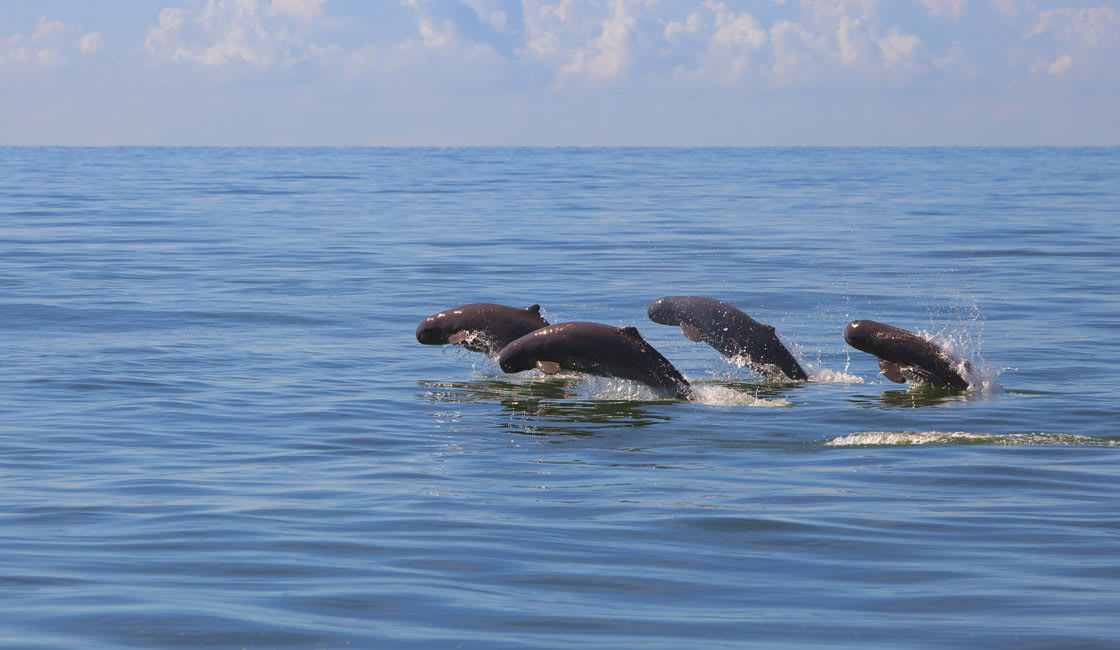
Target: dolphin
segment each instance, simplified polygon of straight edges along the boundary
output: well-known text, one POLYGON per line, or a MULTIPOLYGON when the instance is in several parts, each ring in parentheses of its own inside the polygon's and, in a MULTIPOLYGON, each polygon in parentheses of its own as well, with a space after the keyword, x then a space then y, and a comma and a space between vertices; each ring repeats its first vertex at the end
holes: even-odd
POLYGON ((566 322, 539 329, 512 342, 503 349, 499 357, 499 365, 505 373, 514 373, 536 368, 547 374, 554 374, 562 370, 568 370, 636 381, 678 398, 687 399, 692 395, 691 386, 675 367, 643 338, 635 327, 615 327, 603 324, 586 322, 566 322))
POLYGON ((753 369, 765 375, 774 375, 779 373, 790 380, 808 380, 808 375, 792 355, 782 344, 772 326, 762 324, 730 304, 715 299, 696 296, 666 296, 655 301, 648 307, 648 317, 659 324, 680 326, 685 337, 694 341, 707 343, 725 356, 744 358, 753 369))
MULTIPOLYGON (((941 349, 915 333, 888 325, 869 320, 855 320, 845 328, 844 337, 847 343, 857 349, 876 356, 882 373, 890 380, 899 383, 913 382, 957 389, 968 389, 969 383, 953 367, 953 363, 941 349)), ((970 365, 965 361, 966 373, 970 365)))
POLYGON ((540 305, 534 304, 524 309, 489 303, 473 303, 446 310, 428 317, 419 324, 416 330, 416 338, 422 344, 437 345, 460 344, 469 350, 493 355, 498 353, 510 342, 530 332, 549 325, 548 321, 540 316, 540 305))

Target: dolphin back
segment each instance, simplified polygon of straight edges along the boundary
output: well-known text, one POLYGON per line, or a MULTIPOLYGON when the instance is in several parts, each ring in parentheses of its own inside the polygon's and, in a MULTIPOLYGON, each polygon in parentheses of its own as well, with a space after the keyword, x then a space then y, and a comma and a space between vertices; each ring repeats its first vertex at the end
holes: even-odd
POLYGON ((534 304, 524 309, 491 303, 472 303, 439 312, 423 320, 416 329, 416 336, 419 343, 439 345, 458 343, 471 350, 495 355, 509 343, 526 334, 549 324, 540 314, 540 305, 534 304))
POLYGON ((691 386, 675 367, 643 338, 635 327, 620 328, 598 323, 580 322, 569 322, 549 326, 530 333, 510 343, 499 356, 499 364, 504 372, 519 372, 547 364, 553 364, 562 369, 600 376, 615 377, 639 382, 680 397, 691 396, 691 386))
POLYGON ((889 379, 897 382, 899 374, 903 377, 910 376, 932 385, 962 389, 968 388, 969 384, 953 367, 947 356, 935 345, 913 332, 870 320, 852 321, 844 330, 844 339, 853 347, 878 357, 881 368, 889 379))
POLYGON ((772 326, 762 324, 732 305, 716 299, 699 296, 666 296, 655 301, 649 306, 648 315, 655 322, 668 325, 679 325, 689 338, 705 342, 725 356, 743 358, 756 370, 765 374, 771 374, 775 368, 791 380, 808 380, 808 375, 780 340, 772 326))

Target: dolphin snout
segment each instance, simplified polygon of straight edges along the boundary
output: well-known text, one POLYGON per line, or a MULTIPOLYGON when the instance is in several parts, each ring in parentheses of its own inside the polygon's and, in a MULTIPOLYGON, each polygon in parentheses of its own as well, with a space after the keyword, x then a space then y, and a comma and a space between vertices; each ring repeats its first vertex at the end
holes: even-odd
POLYGON ((657 300, 650 304, 647 311, 647 315, 650 320, 659 324, 672 325, 679 324, 679 320, 675 323, 672 314, 672 305, 667 302, 665 298, 657 300))
POLYGON ((443 343, 442 336, 439 328, 426 321, 420 324, 416 330, 416 337, 419 343, 429 345, 438 345, 443 343))
POLYGON ((862 320, 856 320, 848 324, 844 331, 843 335, 846 342, 854 346, 856 341, 862 339, 864 333, 860 328, 867 322, 862 320))

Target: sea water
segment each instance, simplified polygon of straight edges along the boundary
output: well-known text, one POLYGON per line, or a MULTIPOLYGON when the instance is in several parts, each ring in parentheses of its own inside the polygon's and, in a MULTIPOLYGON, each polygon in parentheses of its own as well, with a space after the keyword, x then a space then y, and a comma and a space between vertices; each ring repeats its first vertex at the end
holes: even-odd
POLYGON ((0 646, 17 648, 365 648, 1116 647, 1120 640, 1120 456, 1117 397, 1120 386, 1120 148, 442 149, 0 148, 0 646), (575 375, 505 374, 484 355, 416 343, 415 325, 437 311, 472 301, 541 306, 545 318, 633 325, 698 387, 695 401, 670 401, 629 382, 575 375), (814 378, 805 383, 773 383, 645 316, 651 300, 681 293, 719 298, 773 327, 814 378), (974 390, 955 392, 893 384, 879 374, 875 359, 844 344, 844 325, 864 317, 920 332, 974 366, 974 390))

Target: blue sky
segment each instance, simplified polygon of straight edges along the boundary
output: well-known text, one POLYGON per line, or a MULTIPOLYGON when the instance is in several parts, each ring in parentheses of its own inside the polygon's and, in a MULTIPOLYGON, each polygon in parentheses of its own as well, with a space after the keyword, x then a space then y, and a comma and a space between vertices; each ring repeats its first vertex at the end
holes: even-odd
POLYGON ((0 144, 145 145, 948 145, 1120 144, 1120 2, 1113 0, 115 0, 37 0, 0 6, 0 144))

